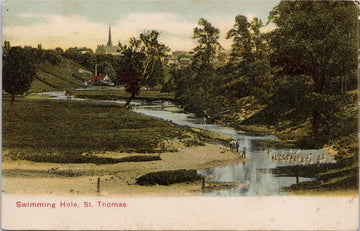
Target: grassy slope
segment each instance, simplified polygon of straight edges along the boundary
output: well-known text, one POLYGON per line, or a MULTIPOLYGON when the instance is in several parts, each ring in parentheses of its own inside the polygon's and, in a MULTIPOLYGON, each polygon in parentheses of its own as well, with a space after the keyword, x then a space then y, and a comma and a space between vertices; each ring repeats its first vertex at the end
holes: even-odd
MULTIPOLYGON (((189 128, 180 127, 169 122, 158 120, 135 113, 127 110, 117 104, 105 104, 69 101, 45 100, 38 100, 22 98, 18 98, 15 102, 14 107, 9 105, 7 96, 3 96, 3 147, 4 155, 17 159, 42 160, 58 158, 62 159, 71 158, 77 158, 85 153, 91 156, 94 153, 106 151, 154 153, 152 152, 162 152, 163 148, 159 145, 165 139, 169 139, 185 137, 193 137, 193 144, 200 144, 194 141, 200 136, 198 132, 193 131, 189 128)), ((202 141, 206 140, 208 134, 205 134, 202 141)))
MULTIPOLYGON (((291 147, 308 148, 308 142, 311 136, 311 116, 300 115, 299 112, 292 109, 282 114, 276 114, 281 120, 275 126, 266 124, 266 116, 273 113, 271 109, 259 105, 254 98, 247 97, 239 100, 241 107, 223 119, 226 123, 237 128, 254 134, 261 135, 268 133, 273 133, 282 140, 278 141, 268 140, 259 141, 260 144, 272 147, 291 147)), ((318 175, 319 181, 308 182, 292 187, 287 190, 304 193, 311 191, 314 192, 321 192, 335 190, 339 191, 344 190, 358 190, 359 167, 358 160, 358 140, 357 133, 354 132, 349 135, 331 139, 323 146, 331 151, 339 163, 330 170, 322 173, 318 175), (346 170, 351 168, 351 172, 346 170)), ((339 113, 353 116, 344 120, 341 129, 349 130, 353 131, 353 124, 351 120, 358 118, 359 114, 358 97, 358 90, 347 92, 348 100, 339 113)), ((338 134, 333 134, 335 138, 338 134)), ((336 126, 340 126, 338 123, 336 126)))
POLYGON ((59 65, 52 65, 44 61, 37 69, 36 76, 32 84, 31 88, 29 92, 59 91, 69 90, 80 87, 83 87, 85 82, 92 78, 92 74, 87 70, 77 63, 71 60, 63 58, 59 65), (83 69, 85 71, 79 71, 83 69))

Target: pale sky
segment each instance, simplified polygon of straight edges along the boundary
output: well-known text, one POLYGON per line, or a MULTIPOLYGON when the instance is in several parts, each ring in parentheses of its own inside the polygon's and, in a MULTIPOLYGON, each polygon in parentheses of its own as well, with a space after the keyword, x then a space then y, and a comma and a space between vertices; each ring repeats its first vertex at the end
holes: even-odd
POLYGON ((170 47, 172 51, 179 50, 190 50, 196 46, 196 41, 191 38, 193 30, 196 26, 199 18, 204 18, 214 26, 220 29, 220 42, 225 49, 230 48, 232 41, 224 38, 227 31, 231 30, 236 15, 244 15, 251 19, 256 16, 266 23, 270 11, 277 5, 280 0, 159 0, 155 1, 149 0, 112 0, 108 1, 100 0, 45 0, 41 1, 33 0, 4 0, 3 5, 3 40, 9 40, 12 46, 19 45, 30 45, 34 47, 40 44, 46 49, 60 47, 64 49, 71 47, 89 47, 95 51, 98 44, 106 44, 108 36, 108 26, 111 25, 113 44, 121 43, 126 44, 130 37, 137 36, 143 32, 154 29, 160 31, 160 41, 170 47))

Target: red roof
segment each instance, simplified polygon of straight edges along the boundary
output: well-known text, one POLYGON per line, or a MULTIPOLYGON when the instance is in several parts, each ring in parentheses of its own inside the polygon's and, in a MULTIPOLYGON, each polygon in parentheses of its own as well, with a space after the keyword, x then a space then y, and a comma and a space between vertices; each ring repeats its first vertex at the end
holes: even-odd
POLYGON ((90 82, 94 82, 104 80, 104 78, 107 76, 105 75, 97 75, 99 76, 95 76, 92 80, 91 78, 90 82))

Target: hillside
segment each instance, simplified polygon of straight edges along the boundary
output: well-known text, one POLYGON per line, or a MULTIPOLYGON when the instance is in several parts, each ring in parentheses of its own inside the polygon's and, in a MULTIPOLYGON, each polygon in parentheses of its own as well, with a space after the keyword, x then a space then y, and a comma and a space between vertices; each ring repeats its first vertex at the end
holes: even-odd
POLYGON ((47 62, 43 62, 37 67, 36 76, 33 82, 29 92, 34 93, 48 91, 64 91, 76 88, 83 87, 85 82, 89 80, 93 77, 93 73, 83 67, 77 63, 71 60, 64 58, 62 58, 61 62, 57 65, 53 65, 47 62))

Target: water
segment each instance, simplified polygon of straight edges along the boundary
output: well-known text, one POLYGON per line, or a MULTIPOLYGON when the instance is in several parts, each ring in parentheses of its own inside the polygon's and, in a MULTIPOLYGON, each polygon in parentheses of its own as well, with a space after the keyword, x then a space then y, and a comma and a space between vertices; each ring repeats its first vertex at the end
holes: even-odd
MULTIPOLYGON (((224 135, 236 140, 240 140, 241 151, 245 146, 247 150, 246 155, 248 160, 240 164, 210 169, 199 170, 198 173, 207 176, 207 181, 216 182, 241 183, 241 187, 220 191, 208 192, 203 195, 208 196, 275 196, 285 194, 279 189, 296 184, 296 177, 278 176, 272 173, 271 170, 279 166, 285 166, 307 164, 306 162, 283 161, 275 161, 270 157, 273 155, 279 155, 283 152, 286 154, 291 152, 304 158, 310 155, 314 161, 320 156, 326 156, 325 163, 331 163, 335 162, 332 157, 323 150, 292 150, 286 149, 276 150, 272 150, 272 154, 267 150, 259 151, 254 141, 261 139, 277 139, 274 135, 262 136, 250 136, 232 128, 220 125, 203 123, 203 119, 197 118, 194 114, 186 112, 169 102, 162 102, 158 104, 146 104, 142 102, 133 101, 132 104, 136 108, 132 111, 156 118, 170 121, 179 125, 193 127, 216 132, 224 135)), ((67 100, 68 99, 64 92, 48 92, 42 94, 51 96, 55 99, 67 100)), ((88 100, 75 98, 74 100, 104 103, 117 103, 124 104, 122 100, 113 101, 109 100, 88 100)), ((314 179, 299 177, 299 182, 310 181, 314 179)))
MULTIPOLYGON (((106 103, 112 103, 125 104, 125 101, 123 100, 118 100, 114 101, 110 100, 96 100, 92 99, 74 98, 70 97, 72 96, 67 96, 65 91, 55 91, 51 92, 37 93, 39 95, 43 95, 53 97, 50 99, 59 100, 67 100, 78 101, 87 102, 106 103)), ((134 106, 143 105, 144 103, 142 102, 132 101, 130 105, 134 106)), ((81 90, 87 90, 82 88, 81 88, 81 90)))
MULTIPOLYGON (((202 123, 202 119, 196 118, 193 114, 184 112, 183 110, 173 106, 154 105, 152 106, 145 106, 137 107, 134 111, 145 115, 170 121, 176 124, 213 131, 227 136, 240 141, 240 151, 244 146, 247 149, 246 156, 248 160, 242 163, 235 165, 201 170, 197 172, 208 177, 207 181, 218 182, 239 183, 244 186, 227 190, 208 192, 203 195, 208 196, 273 196, 285 194, 279 189, 296 184, 296 177, 279 176, 272 174, 271 169, 282 166, 309 164, 305 162, 287 161, 283 160, 277 162, 270 157, 275 154, 279 156, 283 151, 285 154, 292 153, 305 158, 311 155, 313 160, 317 160, 320 155, 326 156, 326 162, 334 162, 333 158, 323 150, 292 150, 288 149, 274 150, 259 150, 254 141, 260 139, 277 139, 274 135, 262 136, 251 136, 247 135, 242 132, 229 127, 218 125, 202 123)), ((299 182, 310 181, 314 179, 299 177, 299 182)))

